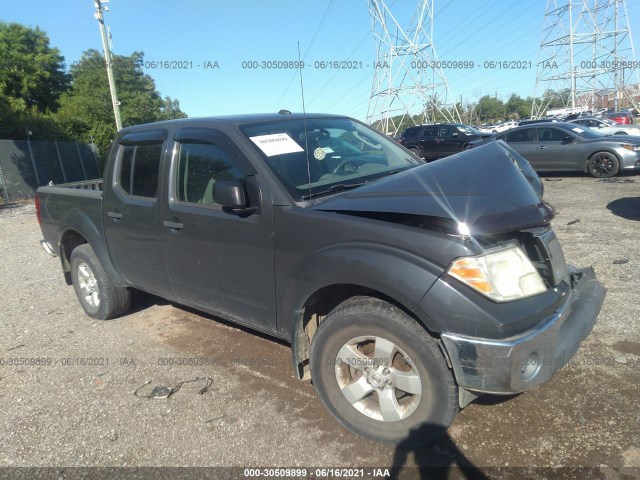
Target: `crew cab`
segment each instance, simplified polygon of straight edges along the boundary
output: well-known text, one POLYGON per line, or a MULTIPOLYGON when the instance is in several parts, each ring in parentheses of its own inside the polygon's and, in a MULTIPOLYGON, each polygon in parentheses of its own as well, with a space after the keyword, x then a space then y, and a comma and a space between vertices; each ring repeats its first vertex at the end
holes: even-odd
POLYGON ((428 164, 389 138, 346 116, 286 113, 175 120, 126 128, 118 133, 106 163, 103 180, 39 187, 36 201, 45 252, 59 257, 66 282, 72 285, 87 316, 100 320, 126 314, 133 290, 143 290, 285 340, 291 343, 293 372, 301 380, 312 380, 321 400, 342 425, 363 436, 396 444, 426 444, 438 436, 460 409, 483 393, 512 394, 540 385, 566 364, 595 324, 606 292, 591 268, 579 269, 567 265, 551 224, 555 212, 526 178, 509 148, 498 141, 428 164))

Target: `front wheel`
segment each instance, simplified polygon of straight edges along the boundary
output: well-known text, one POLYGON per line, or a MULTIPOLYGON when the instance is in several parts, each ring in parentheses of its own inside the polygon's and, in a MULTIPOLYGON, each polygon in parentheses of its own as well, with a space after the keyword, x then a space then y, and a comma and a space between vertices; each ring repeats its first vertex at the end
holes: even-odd
POLYGON ((313 382, 324 405, 345 427, 358 434, 372 439, 405 446, 425 445, 442 436, 458 411, 457 387, 435 340, 418 324, 400 309, 381 300, 368 297, 356 297, 345 302, 332 311, 320 325, 311 345, 311 369, 313 382))
POLYGON ((130 293, 128 289, 114 285, 89 244, 77 246, 72 252, 70 260, 72 282, 78 299, 86 314, 94 319, 105 320, 114 317, 127 311, 130 306, 130 293))
POLYGON ((620 166, 618 158, 613 154, 609 152, 597 152, 591 156, 587 165, 587 170, 590 175, 597 178, 609 178, 614 176, 618 173, 620 166))

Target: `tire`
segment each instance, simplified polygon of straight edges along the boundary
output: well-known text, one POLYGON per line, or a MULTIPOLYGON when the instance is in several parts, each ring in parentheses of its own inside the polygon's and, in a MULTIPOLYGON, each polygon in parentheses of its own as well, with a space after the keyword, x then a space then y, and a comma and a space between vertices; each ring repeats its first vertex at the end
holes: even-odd
POLYGON ((367 297, 354 297, 338 306, 322 322, 312 340, 310 356, 312 379, 317 392, 325 406, 341 424, 356 434, 375 440, 403 446, 417 446, 431 443, 443 435, 458 411, 458 391, 454 379, 436 342, 420 325, 401 310, 379 299, 367 297), (409 392, 396 388, 396 383, 402 382, 409 392))
POLYGON ((419 158, 425 158, 421 156, 418 149, 414 148, 409 148, 409 150, 413 153, 419 158))
POLYGON ((131 300, 130 291, 126 288, 114 285, 101 264, 90 245, 84 244, 74 248, 70 258, 72 282, 78 299, 86 314, 95 319, 106 320, 126 312, 130 307, 131 300))
POLYGON ((620 132, 617 132, 613 135, 628 135, 628 132, 624 131, 620 132))
POLYGON ((620 166, 618 158, 613 154, 609 152, 597 152, 590 157, 587 166, 587 172, 592 176, 598 178, 609 178, 614 176, 619 172, 620 166))

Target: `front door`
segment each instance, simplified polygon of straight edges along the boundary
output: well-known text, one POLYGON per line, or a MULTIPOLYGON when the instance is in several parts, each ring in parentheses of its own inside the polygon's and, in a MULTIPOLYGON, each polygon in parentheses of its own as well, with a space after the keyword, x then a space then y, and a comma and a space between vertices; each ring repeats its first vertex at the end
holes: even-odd
POLYGON ((541 169, 550 170, 571 170, 575 168, 574 162, 575 152, 575 143, 567 140, 574 137, 563 130, 553 127, 537 127, 537 142, 534 149, 535 164, 541 169))
POLYGON ((168 197, 163 209, 162 226, 167 265, 172 286, 180 302, 264 330, 275 330, 275 290, 273 225, 270 204, 261 201, 258 181, 249 162, 230 139, 222 132, 211 128, 189 127, 176 131, 174 152, 168 179, 168 197), (258 211, 248 215, 226 210, 214 202, 212 192, 215 181, 236 179, 245 183, 252 205, 259 206, 258 211))

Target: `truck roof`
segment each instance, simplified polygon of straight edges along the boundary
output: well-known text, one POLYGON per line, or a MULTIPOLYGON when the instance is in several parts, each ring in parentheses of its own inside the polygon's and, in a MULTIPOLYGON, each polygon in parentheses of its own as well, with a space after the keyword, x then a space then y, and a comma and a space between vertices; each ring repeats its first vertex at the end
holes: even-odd
POLYGON ((252 114, 242 114, 206 117, 199 117, 175 119, 126 127, 120 131, 125 132, 136 129, 142 126, 149 126, 153 125, 162 126, 180 124, 201 124, 205 123, 214 124, 218 124, 222 123, 235 125, 237 126, 262 122, 289 120, 301 120, 305 118, 349 118, 342 115, 311 113, 306 113, 306 115, 302 113, 256 113, 252 114))

